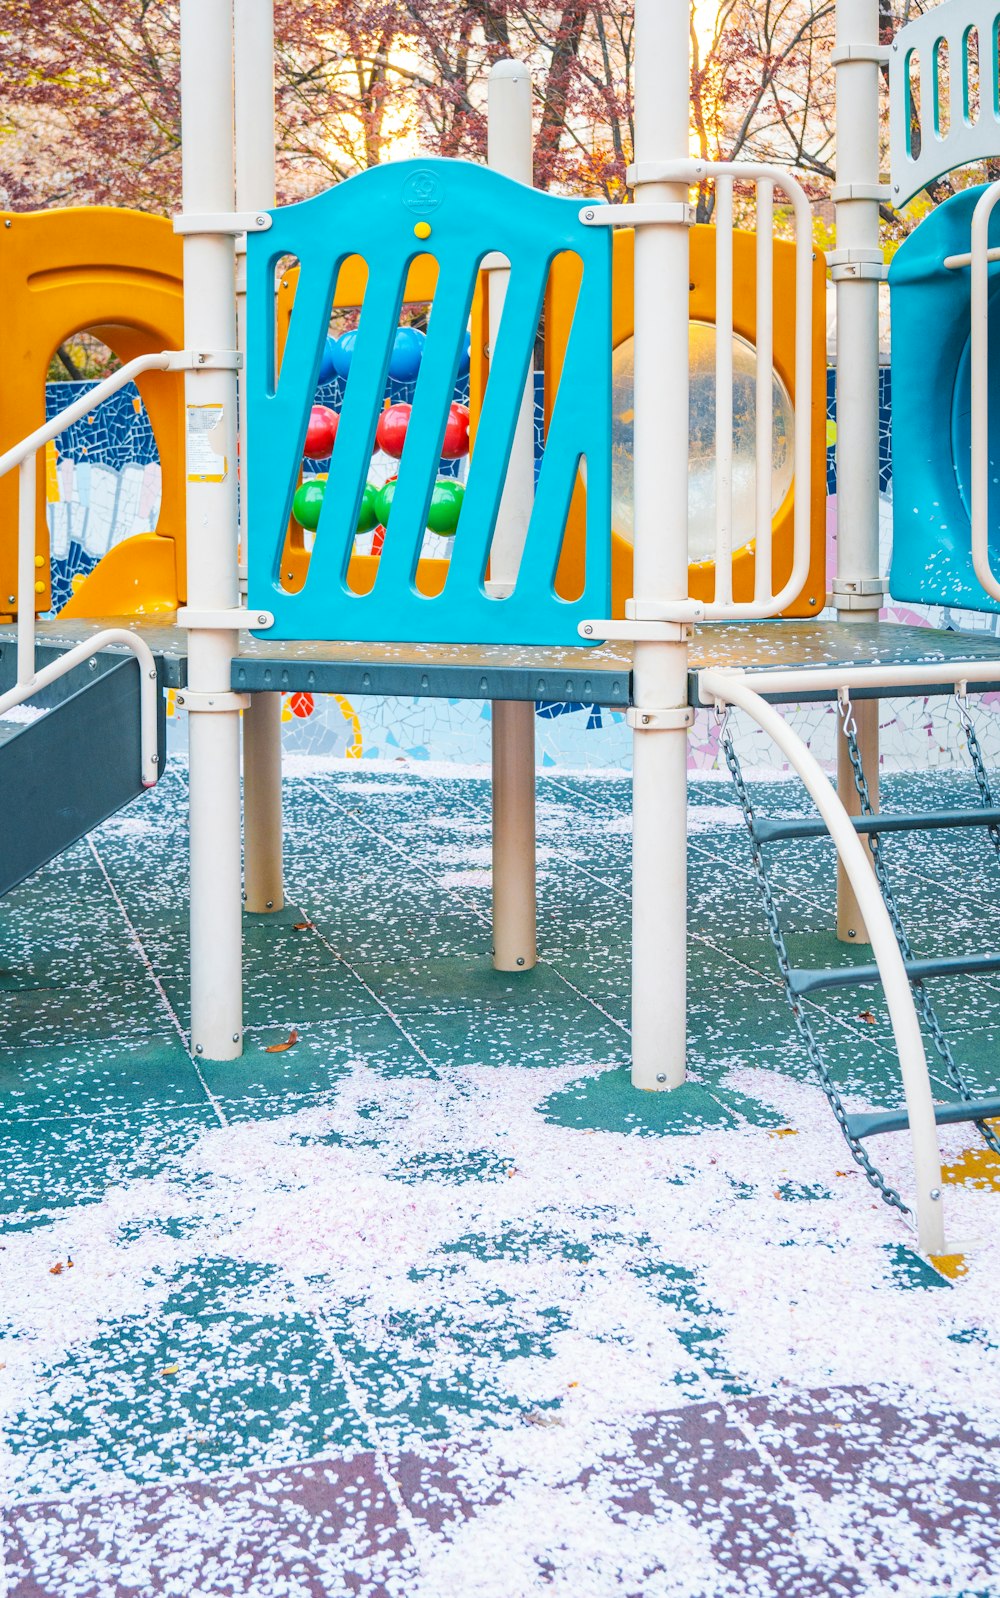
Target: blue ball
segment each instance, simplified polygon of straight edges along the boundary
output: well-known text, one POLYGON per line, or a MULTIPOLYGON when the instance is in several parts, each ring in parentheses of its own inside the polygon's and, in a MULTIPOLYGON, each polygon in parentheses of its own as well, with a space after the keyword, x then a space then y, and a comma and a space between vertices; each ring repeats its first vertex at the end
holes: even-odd
POLYGON ((467 331, 464 338, 463 348, 459 363, 457 374, 458 377, 463 377, 469 373, 471 361, 471 333, 467 331))
POLYGON ((424 333, 412 327, 399 327, 395 335, 392 352, 390 356, 388 370, 389 377, 397 382, 406 383, 414 381, 417 376, 422 358, 425 340, 424 333))
POLYGON ((337 376, 337 370, 335 353, 336 341, 332 336, 328 336, 325 341, 318 377, 318 386, 330 384, 337 376))
POLYGON ((332 341, 331 348, 332 362, 337 375, 344 379, 348 376, 357 338, 357 331, 353 330, 345 333, 338 338, 332 341))

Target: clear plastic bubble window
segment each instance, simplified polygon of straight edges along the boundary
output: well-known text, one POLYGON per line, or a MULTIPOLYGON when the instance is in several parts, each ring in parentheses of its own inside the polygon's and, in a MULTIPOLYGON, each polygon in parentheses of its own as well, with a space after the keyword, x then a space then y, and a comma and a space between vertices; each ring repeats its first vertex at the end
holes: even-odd
MULTIPOLYGON (((713 324, 695 321, 690 324, 690 467, 688 491, 690 559, 695 562, 711 560, 714 552, 716 504, 715 465, 716 424, 715 411, 716 330, 713 324)), ((756 360, 754 346, 739 334, 733 334, 733 548, 744 547, 753 541, 755 512, 756 360)), ((633 443, 634 437, 633 340, 630 336, 615 348, 612 369, 612 523, 615 531, 630 542, 633 538, 633 443)), ((780 508, 791 487, 793 475, 794 421, 792 399, 776 371, 772 383, 772 444, 771 495, 772 517, 780 508)))

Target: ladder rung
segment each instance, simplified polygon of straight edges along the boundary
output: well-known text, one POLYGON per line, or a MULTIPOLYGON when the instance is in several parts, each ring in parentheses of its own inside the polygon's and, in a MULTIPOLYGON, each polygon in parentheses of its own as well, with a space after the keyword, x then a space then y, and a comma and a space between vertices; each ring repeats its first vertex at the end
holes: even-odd
MULTIPOLYGON (((1000 825, 1000 809, 977 809, 890 815, 858 816, 849 818, 858 833, 877 833, 1000 825)), ((819 817, 796 816, 787 818, 755 818, 754 835, 761 844, 788 840, 830 837, 825 822, 819 817)))
MULTIPOLYGON (((878 967, 874 964, 858 964, 831 968, 803 969, 794 970, 789 973, 789 988, 793 994, 800 996, 822 989, 868 985, 881 981, 878 967)), ((1000 954, 915 960, 905 961, 906 973, 912 981, 938 976, 987 973, 1000 970, 1000 954)))
MULTIPOLYGON (((1000 1095, 990 1098, 934 1105, 935 1120, 938 1125, 977 1121, 1000 1117, 1000 1095)), ((907 1130, 909 1126, 908 1114, 904 1106, 896 1110, 862 1113, 847 1116, 847 1129, 851 1136, 861 1139, 880 1133, 907 1130)))

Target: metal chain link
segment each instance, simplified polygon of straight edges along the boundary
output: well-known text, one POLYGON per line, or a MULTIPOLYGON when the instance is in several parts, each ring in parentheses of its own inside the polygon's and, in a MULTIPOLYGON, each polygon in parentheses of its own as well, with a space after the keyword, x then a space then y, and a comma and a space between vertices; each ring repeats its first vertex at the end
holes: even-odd
POLYGON ((768 875, 754 825, 754 810, 736 751, 730 726, 731 712, 716 705, 721 747, 740 802, 749 836, 754 873, 761 896, 768 933, 775 951, 785 991, 800 1038, 853 1158, 872 1187, 878 1191, 885 1203, 907 1214, 911 1213, 907 1205, 870 1159, 861 1141, 850 1132, 845 1108, 823 1058, 821 1049, 802 1001, 793 991, 791 985, 791 963, 781 926, 774 893, 768 875))
MULTIPOLYGON (((969 1102, 974 1096, 967 1086, 935 1009, 925 983, 918 979, 911 979, 911 986, 917 1008, 926 1025, 935 1049, 943 1064, 949 1081, 963 1101, 969 1102)), ((866 836, 875 874, 904 960, 913 961, 914 954, 903 924, 884 858, 882 839, 878 834, 870 833, 866 836)), ((840 699, 843 731, 862 814, 871 817, 874 812, 857 738, 857 727, 850 699, 844 693, 840 699)), ((976 1125, 987 1144, 995 1152, 1000 1153, 1000 1141, 986 1123, 977 1121, 976 1125)), ((978 747, 973 728, 972 737, 978 747)))
MULTIPOLYGON (((955 693, 955 700, 965 737, 983 808, 994 809, 993 795, 980 745, 968 703, 968 695, 963 686, 957 686, 955 693)), ((997 855, 1000 860, 1000 824, 989 823, 987 829, 997 855)))

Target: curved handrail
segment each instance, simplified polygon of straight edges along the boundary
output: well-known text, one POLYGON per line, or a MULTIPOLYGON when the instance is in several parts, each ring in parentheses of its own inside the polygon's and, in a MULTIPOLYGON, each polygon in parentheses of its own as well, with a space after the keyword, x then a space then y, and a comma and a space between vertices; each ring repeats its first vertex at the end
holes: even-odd
POLYGON ((919 1247, 929 1256, 945 1253, 940 1151, 925 1051, 906 967, 867 852, 834 788, 809 749, 777 711, 738 673, 708 669, 698 674, 701 700, 742 708, 771 737, 801 779, 827 827, 852 886, 866 924, 884 990, 898 1056, 912 1141, 916 1193, 915 1206, 919 1247))
POLYGON ((989 494, 991 474, 989 432, 989 226, 992 213, 1000 199, 1000 183, 994 183, 986 189, 977 202, 972 216, 970 259, 970 440, 971 446, 970 499, 971 550, 975 574, 985 591, 993 598, 1000 600, 1000 584, 991 566, 989 552, 989 494))
POLYGON ((36 478, 35 455, 43 447, 139 375, 152 370, 183 370, 192 363, 187 351, 160 351, 137 357, 120 368, 0 456, 0 478, 16 468, 19 473, 18 540, 17 684, 0 698, 0 714, 30 698, 35 693, 112 643, 125 646, 136 656, 140 670, 140 722, 142 785, 153 786, 158 778, 157 715, 158 687, 155 660, 144 639, 126 629, 105 629, 69 651, 38 673, 35 669, 34 551, 35 545, 36 478))
POLYGON ((148 644, 140 635, 123 628, 109 628, 97 632, 33 675, 29 682, 19 682, 0 697, 0 716, 106 648, 118 645, 127 649, 136 657, 140 672, 140 755, 143 787, 153 787, 159 777, 159 760, 157 728, 157 673, 155 659, 148 644))

